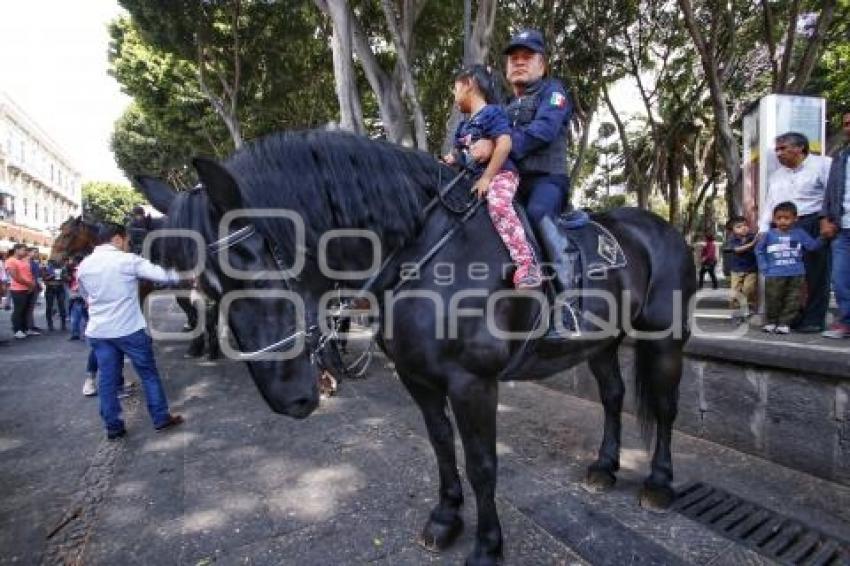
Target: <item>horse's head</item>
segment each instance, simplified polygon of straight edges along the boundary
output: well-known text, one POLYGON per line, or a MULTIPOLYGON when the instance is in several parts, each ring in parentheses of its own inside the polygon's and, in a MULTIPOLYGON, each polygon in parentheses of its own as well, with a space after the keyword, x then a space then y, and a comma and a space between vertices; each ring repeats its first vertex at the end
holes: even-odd
POLYGON ((84 220, 82 216, 70 218, 60 226, 59 233, 56 238, 51 249, 50 258, 55 260, 59 260, 64 257, 70 257, 80 255, 86 255, 92 251, 96 245, 97 235, 97 226, 84 220))
POLYGON ((202 269, 199 276, 201 288, 221 305, 220 311, 238 346, 240 360, 246 361, 253 379, 265 400, 274 411, 298 418, 305 418, 317 407, 319 400, 318 380, 319 372, 313 361, 317 340, 314 329, 307 329, 299 296, 295 293, 272 243, 261 235, 247 217, 237 215, 244 207, 236 180, 226 168, 212 160, 196 159, 194 163, 201 181, 200 186, 188 191, 178 192, 159 180, 148 177, 136 177, 137 184, 153 206, 168 216, 163 228, 171 230, 187 230, 196 235, 197 242, 173 232, 158 239, 159 252, 162 264, 182 270, 202 269))

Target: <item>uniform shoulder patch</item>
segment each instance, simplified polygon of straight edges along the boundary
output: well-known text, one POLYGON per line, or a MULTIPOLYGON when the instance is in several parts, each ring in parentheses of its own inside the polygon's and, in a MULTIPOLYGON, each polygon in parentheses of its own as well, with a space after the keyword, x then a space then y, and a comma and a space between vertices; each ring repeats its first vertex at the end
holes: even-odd
POLYGON ((554 107, 560 108, 564 108, 567 102, 564 94, 556 91, 551 94, 550 99, 550 105, 554 107))

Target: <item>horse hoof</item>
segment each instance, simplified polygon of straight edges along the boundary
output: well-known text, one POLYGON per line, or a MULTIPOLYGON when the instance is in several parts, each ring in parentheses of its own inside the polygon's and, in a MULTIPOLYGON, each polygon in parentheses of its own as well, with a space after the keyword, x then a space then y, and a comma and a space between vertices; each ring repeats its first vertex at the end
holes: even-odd
POLYGON ((675 492, 670 486, 649 486, 645 485, 641 490, 639 498, 639 502, 640 506, 646 509, 657 512, 667 512, 675 499, 675 492))
POLYGON ((589 466, 584 486, 587 491, 594 493, 603 492, 613 488, 616 482, 616 476, 610 471, 604 468, 589 466))
POLYGON ((417 541, 418 544, 430 552, 438 552, 443 550, 453 543, 463 530, 463 521, 458 515, 449 523, 440 523, 430 519, 425 526, 417 541))

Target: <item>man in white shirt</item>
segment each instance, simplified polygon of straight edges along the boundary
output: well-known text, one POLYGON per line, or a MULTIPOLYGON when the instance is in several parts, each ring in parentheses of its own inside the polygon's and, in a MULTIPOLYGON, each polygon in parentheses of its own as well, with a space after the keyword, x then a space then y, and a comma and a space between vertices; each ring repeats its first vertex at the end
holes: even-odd
POLYGON ((89 304, 89 320, 86 332, 100 368, 97 390, 100 403, 100 412, 106 426, 108 439, 112 440, 123 437, 126 432, 121 416, 121 407, 117 396, 121 381, 121 372, 124 354, 129 357, 140 379, 145 395, 148 411, 156 429, 164 430, 183 423, 183 417, 170 414, 165 394, 155 362, 151 339, 146 330, 146 323, 141 311, 138 296, 138 279, 145 279, 166 283, 178 282, 179 277, 176 271, 163 269, 136 255, 126 252, 128 241, 126 229, 118 224, 107 223, 101 227, 98 239, 100 243, 90 255, 80 263, 77 274, 81 293, 89 304))
MULTIPOLYGON (((799 211, 796 225, 814 238, 818 238, 820 231, 820 215, 823 205, 831 162, 829 157, 809 155, 809 141, 804 134, 789 132, 776 137, 775 151, 780 167, 769 176, 766 197, 759 223, 759 231, 764 234, 769 229, 773 210, 778 203, 785 201, 793 202, 799 211)), ((824 247, 818 250, 806 253, 804 258, 807 299, 801 313, 790 328, 799 332, 810 333, 823 331, 829 302, 829 249, 824 247)))

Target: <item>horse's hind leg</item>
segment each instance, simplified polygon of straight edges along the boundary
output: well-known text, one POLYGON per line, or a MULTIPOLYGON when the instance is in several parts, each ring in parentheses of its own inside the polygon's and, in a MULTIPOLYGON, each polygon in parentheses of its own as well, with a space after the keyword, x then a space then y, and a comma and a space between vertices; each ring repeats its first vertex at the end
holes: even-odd
POLYGON ((487 380, 465 372, 456 372, 449 376, 449 397, 463 444, 466 462, 466 471, 476 496, 477 512, 476 544, 473 552, 467 559, 466 564, 480 566, 499 563, 502 555, 502 533, 495 502, 495 493, 497 474, 496 433, 496 420, 498 397, 498 381, 487 380))
POLYGON ((620 370, 618 355, 619 339, 588 360, 589 367, 597 382, 601 401, 604 408, 604 430, 602 443, 599 450, 597 459, 589 466, 587 474, 587 485, 596 489, 606 489, 612 487, 616 481, 615 472, 619 471, 619 457, 621 442, 621 414, 625 390, 620 370))
POLYGON ((447 414, 446 391, 438 386, 433 388, 424 386, 412 378, 401 375, 401 380, 421 410, 438 463, 440 483, 438 503, 431 512, 428 520, 419 537, 419 543, 429 550, 442 550, 451 544, 461 532, 463 527, 460 511, 463 500, 462 486, 456 463, 456 459, 453 428, 447 414))
POLYGON ((683 346, 682 340, 668 338, 656 340, 638 340, 636 347, 636 365, 639 411, 642 423, 648 422, 647 417, 656 421, 656 443, 655 450, 651 463, 651 472, 644 484, 640 497, 641 506, 656 508, 666 508, 672 503, 675 494, 671 486, 673 474, 671 449, 673 424, 677 414, 678 394, 682 370, 683 346))

